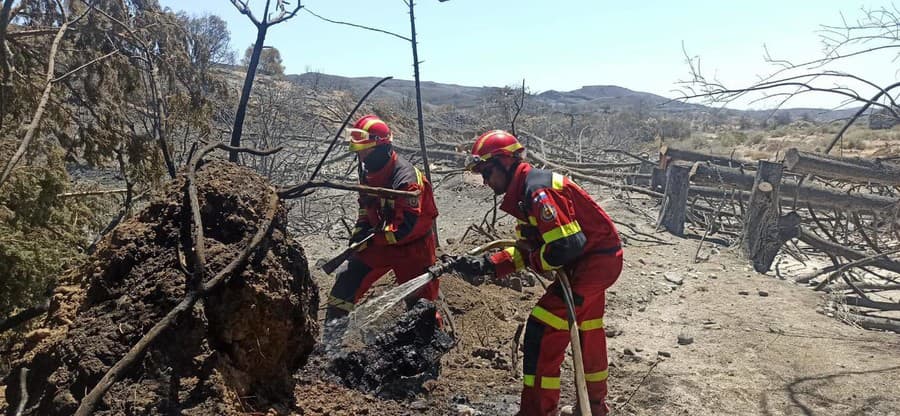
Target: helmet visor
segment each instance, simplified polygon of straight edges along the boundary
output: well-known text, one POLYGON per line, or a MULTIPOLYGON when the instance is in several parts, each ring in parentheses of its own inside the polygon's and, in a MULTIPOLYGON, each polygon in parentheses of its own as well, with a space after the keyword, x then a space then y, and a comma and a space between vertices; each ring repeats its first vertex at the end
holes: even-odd
POLYGON ((349 142, 349 151, 356 152, 376 146, 376 142, 367 131, 355 128, 347 128, 345 131, 346 137, 349 142))

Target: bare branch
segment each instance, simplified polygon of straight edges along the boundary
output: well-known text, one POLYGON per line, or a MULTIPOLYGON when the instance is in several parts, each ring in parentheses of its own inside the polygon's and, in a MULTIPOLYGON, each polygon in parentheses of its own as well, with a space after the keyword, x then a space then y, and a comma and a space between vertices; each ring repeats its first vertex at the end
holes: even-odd
POLYGON ((296 0, 297 3, 294 9, 288 12, 284 7, 285 1, 283 0, 278 0, 278 8, 282 11, 276 18, 270 20, 267 16, 267 23, 269 26, 278 24, 282 22, 290 19, 294 17, 297 13, 303 7, 300 0, 296 0))
POLYGON ((387 34, 401 39, 409 42, 413 41, 410 38, 388 31, 357 24, 346 22, 329 19, 315 13, 307 7, 303 9, 308 13, 324 21, 331 23, 349 26, 372 31, 387 34))
POLYGON ((245 0, 231 0, 231 2, 241 14, 243 14, 247 16, 255 26, 259 27, 261 24, 257 18, 253 14, 245 0))

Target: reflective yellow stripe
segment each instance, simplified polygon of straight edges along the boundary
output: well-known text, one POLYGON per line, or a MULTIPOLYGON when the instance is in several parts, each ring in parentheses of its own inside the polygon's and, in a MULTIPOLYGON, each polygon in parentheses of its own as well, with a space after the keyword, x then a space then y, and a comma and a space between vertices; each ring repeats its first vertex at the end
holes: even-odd
POLYGON ((569 328, 568 321, 555 315, 547 310, 539 306, 535 306, 532 311, 531 315, 540 321, 555 329, 560 330, 566 330, 569 328))
POLYGON ((364 150, 370 148, 375 147, 377 143, 373 142, 363 143, 362 144, 351 142, 349 146, 349 150, 354 152, 364 150))
POLYGON ((512 153, 522 148, 522 146, 521 144, 517 142, 518 143, 514 143, 503 148, 503 149, 508 151, 512 153))
POLYGON ((524 264, 524 259, 520 251, 514 247, 510 247, 503 250, 509 254, 513 261, 516 272, 517 271, 524 269, 525 265, 524 264))
POLYGON ((591 373, 585 373, 585 380, 588 382, 599 382, 607 380, 608 376, 608 369, 602 371, 591 373))
POLYGON ((546 389, 560 389, 560 377, 551 377, 541 376, 541 388, 546 389))
POLYGON ((552 185, 553 189, 557 190, 561 190, 563 189, 564 179, 563 175, 554 172, 553 174, 552 172, 552 185))
POLYGON ((530 224, 534 226, 538 225, 537 224, 537 220, 536 217, 530 216, 528 218, 530 224))
POLYGON ((541 246, 540 253, 541 267, 542 265, 543 270, 548 271, 557 269, 561 267, 561 265, 559 266, 555 266, 551 265, 546 261, 545 257, 545 253, 547 245, 545 244, 541 246))
POLYGON ((542 237, 545 242, 548 243, 573 235, 581 231, 581 227, 577 221, 573 221, 569 223, 553 229, 542 234, 542 237))
POLYGON ((383 120, 373 118, 369 120, 363 125, 362 129, 368 133, 368 130, 374 125, 378 123, 386 124, 382 121, 383 120))
POLYGON ((393 232, 385 230, 384 234, 385 236, 386 241, 390 244, 395 244, 397 243, 396 238, 393 232))
POLYGON ((363 216, 367 215, 367 209, 363 208, 359 208, 358 210, 358 214, 359 216, 363 216))
POLYGON ((335 297, 329 294, 328 298, 327 305, 331 307, 335 307, 349 312, 355 310, 355 304, 335 297))
POLYGON ((414 168, 417 178, 417 182, 420 187, 424 187, 423 176, 422 172, 417 168, 414 168))
POLYGON ((598 329, 602 329, 604 326, 603 318, 596 318, 598 319, 584 320, 579 327, 581 331, 586 331, 598 329))
POLYGON ((525 386, 529 387, 533 387, 534 385, 535 379, 535 375, 529 375, 527 374, 523 376, 523 382, 525 386))

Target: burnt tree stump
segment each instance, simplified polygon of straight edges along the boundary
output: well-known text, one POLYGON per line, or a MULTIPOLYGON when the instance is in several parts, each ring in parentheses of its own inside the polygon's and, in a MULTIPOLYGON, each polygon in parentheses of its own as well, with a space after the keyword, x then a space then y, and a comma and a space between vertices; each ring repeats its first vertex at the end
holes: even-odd
POLYGON ((759 166, 752 190, 743 229, 742 250, 746 258, 750 260, 755 270, 760 273, 768 271, 781 246, 782 242, 780 238, 778 225, 779 219, 779 191, 783 168, 782 164, 764 161, 759 161, 759 166))
POLYGON ((680 237, 684 235, 685 212, 689 185, 689 167, 681 165, 672 164, 667 168, 665 187, 665 193, 658 218, 657 229, 663 227, 672 234, 680 237))
POLYGON ((651 174, 650 189, 654 191, 663 192, 665 184, 666 178, 666 170, 662 168, 654 167, 651 174))

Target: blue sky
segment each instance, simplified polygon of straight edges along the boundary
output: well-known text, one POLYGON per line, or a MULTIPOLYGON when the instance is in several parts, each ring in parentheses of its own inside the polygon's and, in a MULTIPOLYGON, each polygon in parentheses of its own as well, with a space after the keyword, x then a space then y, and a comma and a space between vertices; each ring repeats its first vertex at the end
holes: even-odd
MULTIPOLYGON (((532 91, 558 90, 567 91, 586 85, 616 85, 672 97, 678 81, 689 77, 681 43, 692 56, 699 55, 706 76, 714 75, 731 87, 750 83, 773 68, 763 60, 764 43, 772 55, 799 61, 817 57, 822 47, 817 32, 820 24, 841 24, 841 12, 849 21, 860 16, 860 7, 892 7, 890 2, 847 0, 664 1, 660 0, 558 0, 553 2, 532 0, 451 0, 440 4, 437 0, 420 0, 416 7, 422 80, 473 86, 498 86, 518 84, 524 79, 532 91)), ((387 35, 324 22, 301 10, 295 18, 269 29, 266 44, 280 49, 288 74, 313 70, 344 76, 390 76, 412 80, 412 60, 408 42, 387 35)), ((307 0, 303 5, 323 17, 381 28, 409 36, 408 10, 402 0, 307 0)), ((233 46, 240 55, 255 40, 256 28, 226 0, 159 0, 163 6, 197 15, 207 13, 219 15, 229 23, 233 46)), ((852 72, 884 85, 897 81, 896 63, 892 54, 878 54, 857 59, 832 69, 852 72)), ((840 101, 832 97, 807 95, 790 102, 790 107, 811 106, 829 108, 840 101)), ((247 0, 258 17, 265 0, 247 0)), ((754 109, 769 106, 756 103, 754 109)))

